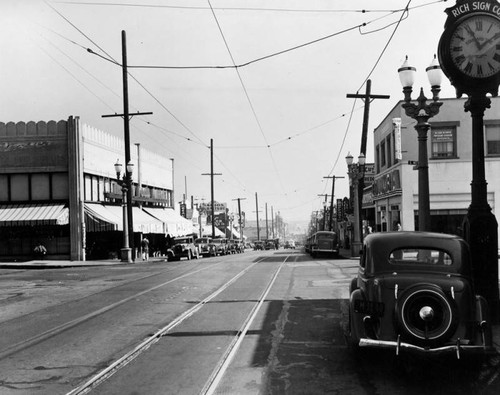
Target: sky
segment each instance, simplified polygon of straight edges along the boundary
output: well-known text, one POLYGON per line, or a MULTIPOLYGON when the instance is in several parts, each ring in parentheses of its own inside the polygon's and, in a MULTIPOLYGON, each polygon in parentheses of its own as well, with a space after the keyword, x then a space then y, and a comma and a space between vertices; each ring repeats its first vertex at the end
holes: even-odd
MULTIPOLYGON (((410 64, 417 68, 414 98, 422 86, 427 96, 431 95, 425 70, 436 52, 446 17, 444 10, 454 5, 454 1, 428 0, 84 0, 80 1, 2 0, 0 4, 0 122, 63 120, 78 115, 82 122, 123 138, 123 122, 118 118, 102 118, 103 114, 123 113, 122 58, 122 31, 126 32, 130 112, 153 112, 152 115, 134 116, 131 121, 131 142, 175 160, 175 198, 178 203, 185 192, 197 202, 210 201, 210 166, 210 140, 214 143, 214 173, 214 200, 227 203, 230 211, 237 212, 238 197, 247 219, 264 218, 267 203, 268 215, 279 213, 285 222, 309 221, 312 213, 323 208, 324 195, 332 192, 332 176, 340 177, 335 182, 335 199, 348 196, 346 156, 350 152, 356 159, 360 152, 364 102, 345 95, 365 92, 367 79, 371 79, 371 94, 390 95, 390 99, 374 99, 370 105, 367 152, 367 163, 374 161, 373 130, 403 97, 397 70, 408 55, 410 64)), ((455 91, 445 77, 440 97, 455 97, 455 91)))

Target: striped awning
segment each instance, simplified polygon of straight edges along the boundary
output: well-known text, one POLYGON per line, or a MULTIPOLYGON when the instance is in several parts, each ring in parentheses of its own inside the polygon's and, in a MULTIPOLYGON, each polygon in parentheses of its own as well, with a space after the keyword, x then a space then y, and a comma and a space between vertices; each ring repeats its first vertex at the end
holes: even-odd
POLYGON ((4 205, 0 206, 0 226, 4 227, 21 226, 59 225, 65 225, 69 223, 69 209, 63 204, 38 203, 40 204, 18 204, 4 205))
POLYGON ((85 219, 86 231, 90 232, 107 231, 115 231, 122 227, 122 217, 123 216, 119 217, 112 213, 103 205, 99 203, 85 203, 84 207, 85 209, 85 219))
POLYGON ((164 233, 174 237, 189 235, 194 233, 197 234, 197 232, 193 225, 192 221, 188 220, 177 213, 171 208, 154 208, 144 207, 144 211, 153 216, 161 221, 165 224, 164 233))

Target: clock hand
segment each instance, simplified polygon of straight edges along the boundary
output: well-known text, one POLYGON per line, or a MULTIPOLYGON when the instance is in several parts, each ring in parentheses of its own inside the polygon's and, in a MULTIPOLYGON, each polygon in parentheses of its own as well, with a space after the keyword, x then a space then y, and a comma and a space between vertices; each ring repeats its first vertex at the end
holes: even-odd
MULTIPOLYGON (((496 34, 487 40, 483 42, 483 43, 479 45, 479 49, 481 49, 486 45, 492 41, 497 40, 499 37, 500 39, 500 33, 496 33, 496 34)), ((490 46, 489 48, 491 48, 490 46)))
POLYGON ((481 49, 481 44, 476 37, 474 33, 468 24, 467 26, 466 24, 465 29, 473 39, 475 43, 477 48, 480 49, 481 49))
POLYGON ((495 47, 497 42, 500 37, 500 33, 497 33, 497 34, 486 41, 481 45, 480 50, 475 56, 481 56, 483 55, 494 47, 495 47), (484 47, 488 44, 492 44, 486 47, 484 47))

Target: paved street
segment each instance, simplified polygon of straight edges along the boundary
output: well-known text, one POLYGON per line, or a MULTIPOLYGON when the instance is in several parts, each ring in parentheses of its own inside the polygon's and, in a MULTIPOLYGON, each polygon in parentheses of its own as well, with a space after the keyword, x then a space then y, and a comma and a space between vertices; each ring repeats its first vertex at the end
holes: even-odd
MULTIPOLYGON (((0 394, 66 394, 77 390, 146 341, 152 342, 119 366, 99 385, 91 384, 93 394, 193 394, 206 393, 229 394, 399 394, 444 393, 498 393, 500 386, 500 359, 498 355, 483 363, 458 362, 450 360, 425 361, 397 359, 391 353, 373 352, 355 353, 346 346, 344 338, 349 281, 357 271, 357 260, 344 257, 340 259, 322 258, 313 259, 298 250, 248 251, 243 254, 176 262, 152 261, 126 265, 118 264, 38 270, 4 269, 0 271, 0 296, 2 307, 0 350, 0 394)), ((495 347, 500 347, 497 335, 495 347)))

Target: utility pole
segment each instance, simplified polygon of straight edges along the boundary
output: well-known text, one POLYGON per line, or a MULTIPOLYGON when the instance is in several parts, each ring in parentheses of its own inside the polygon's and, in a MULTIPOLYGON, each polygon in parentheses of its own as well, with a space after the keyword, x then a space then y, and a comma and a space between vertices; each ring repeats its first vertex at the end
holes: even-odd
POLYGON ((322 177, 328 179, 332 178, 332 186, 331 199, 330 208, 329 225, 329 229, 330 231, 334 231, 333 226, 333 209, 334 203, 333 205, 334 200, 335 184, 336 179, 342 178, 346 178, 342 176, 338 176, 332 175, 334 176, 328 176, 322 177))
POLYGON ((266 224, 266 240, 270 239, 269 238, 268 220, 268 206, 266 201, 265 207, 265 211, 266 215, 265 214, 266 224))
POLYGON ((238 202, 238 212, 239 218, 238 223, 239 223, 240 241, 244 240, 243 239, 242 221, 241 212, 241 200, 246 200, 246 198, 235 198, 237 199, 233 199, 233 201, 237 200, 238 202))
POLYGON ((275 238, 274 223, 274 219, 273 206, 271 206, 271 230, 273 240, 275 238))
POLYGON ((318 196, 324 196, 325 198, 323 205, 323 230, 326 230, 326 210, 328 194, 318 194, 318 196))
POLYGON ((256 210, 257 228, 257 241, 260 241, 260 229, 259 214, 260 210, 259 212, 258 201, 258 196, 256 191, 255 196, 256 206, 256 210))
MULTIPOLYGON (((346 97, 349 98, 359 98, 363 100, 365 105, 364 107, 363 124, 362 133, 360 154, 363 154, 366 158, 366 151, 368 128, 369 118, 370 104, 372 100, 377 99, 389 99, 391 95, 377 95, 371 94, 371 81, 369 78, 366 82, 366 89, 365 94, 347 94, 346 97)), ((360 179, 358 185, 358 190, 354 192, 358 194, 359 213, 360 212, 359 220, 360 224, 360 229, 362 229, 362 205, 364 185, 364 171, 362 172, 363 176, 360 179)), ((361 236, 362 238, 362 231, 361 236)))
POLYGON ((130 147, 130 130, 129 126, 130 118, 135 115, 150 115, 154 113, 150 112, 138 112, 133 114, 129 114, 128 85, 127 57, 126 42, 126 33, 123 29, 121 33, 122 43, 122 65, 123 87, 123 114, 102 115, 103 118, 110 117, 122 117, 124 120, 124 134, 125 156, 125 171, 127 186, 127 211, 129 243, 132 253, 132 260, 135 260, 134 247, 134 240, 132 200, 132 180, 131 175, 126 168, 131 160, 130 147))
POLYGON ((212 238, 215 238, 215 231, 214 210, 214 176, 217 175, 222 175, 222 173, 214 173, 213 166, 213 139, 211 139, 210 142, 210 173, 202 173, 202 175, 210 175, 211 177, 211 213, 212 221, 211 219, 212 225, 212 238))

